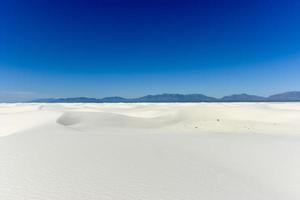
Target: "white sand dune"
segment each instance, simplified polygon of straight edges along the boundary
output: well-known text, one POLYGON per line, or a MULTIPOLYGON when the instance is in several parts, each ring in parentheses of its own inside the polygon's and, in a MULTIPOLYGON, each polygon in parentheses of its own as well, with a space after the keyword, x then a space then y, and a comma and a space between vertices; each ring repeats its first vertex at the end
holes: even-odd
POLYGON ((300 103, 198 103, 124 104, 119 104, 0 104, 0 199, 9 200, 108 200, 112 199, 129 200, 145 199, 154 200, 194 200, 199 199, 218 200, 222 199, 237 200, 300 200, 300 103))

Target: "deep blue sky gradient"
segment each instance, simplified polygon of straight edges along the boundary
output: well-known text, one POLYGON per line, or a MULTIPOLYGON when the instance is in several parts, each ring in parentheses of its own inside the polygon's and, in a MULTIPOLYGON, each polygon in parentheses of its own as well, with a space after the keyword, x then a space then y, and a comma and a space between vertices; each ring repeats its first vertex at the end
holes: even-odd
POLYGON ((218 97, 227 94, 244 92, 261 95, 266 95, 278 92, 300 89, 300 0, 253 0, 249 1, 225 0, 190 1, 164 0, 100 0, 96 1, 56 0, 0 0, 0 99, 27 99, 39 97, 61 97, 80 96, 101 97, 114 95, 133 97, 155 93, 202 93, 218 97))

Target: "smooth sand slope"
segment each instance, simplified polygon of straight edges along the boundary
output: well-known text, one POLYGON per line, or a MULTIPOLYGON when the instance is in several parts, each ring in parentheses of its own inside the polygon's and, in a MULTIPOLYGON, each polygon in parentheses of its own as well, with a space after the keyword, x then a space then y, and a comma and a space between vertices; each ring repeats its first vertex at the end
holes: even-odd
POLYGON ((212 200, 300 200, 300 103, 217 103, 127 104, 0 104, 0 200, 138 200, 197 200, 201 199, 212 200))

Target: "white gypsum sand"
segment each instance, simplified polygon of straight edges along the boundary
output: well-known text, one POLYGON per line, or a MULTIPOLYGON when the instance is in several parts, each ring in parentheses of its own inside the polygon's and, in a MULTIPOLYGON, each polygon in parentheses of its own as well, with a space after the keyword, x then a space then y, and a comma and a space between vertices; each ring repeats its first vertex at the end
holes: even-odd
POLYGON ((300 103, 165 103, 153 104, 149 103, 133 104, 117 103, 119 104, 0 104, 0 199, 7 200, 119 200, 197 200, 201 199, 214 200, 300 200, 300 103))

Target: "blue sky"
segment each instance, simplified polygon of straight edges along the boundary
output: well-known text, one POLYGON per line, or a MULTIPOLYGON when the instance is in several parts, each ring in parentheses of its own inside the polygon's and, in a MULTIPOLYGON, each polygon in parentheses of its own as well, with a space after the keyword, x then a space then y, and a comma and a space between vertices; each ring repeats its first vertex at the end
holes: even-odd
POLYGON ((155 0, 134 1, 124 0, 73 1, 55 0, 1 0, 0 16, 0 100, 19 100, 43 97, 62 97, 85 96, 94 97, 115 96, 134 97, 157 93, 201 93, 218 97, 228 94, 244 92, 253 94, 266 95, 284 91, 300 90, 300 0, 254 0, 250 1, 224 0, 199 1, 155 0))

